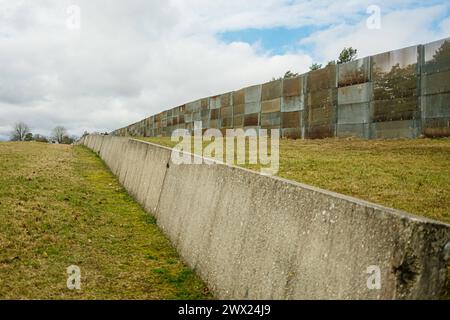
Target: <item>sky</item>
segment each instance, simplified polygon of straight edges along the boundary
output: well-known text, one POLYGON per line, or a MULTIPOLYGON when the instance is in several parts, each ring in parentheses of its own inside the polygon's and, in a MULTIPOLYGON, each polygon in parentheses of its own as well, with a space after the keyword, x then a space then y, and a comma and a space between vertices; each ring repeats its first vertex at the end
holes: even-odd
POLYGON ((307 72, 313 62, 323 63, 336 59, 342 48, 350 46, 357 48, 359 57, 450 37, 450 2, 445 0, 436 1, 362 0, 320 0, 310 1, 282 0, 161 0, 0 0, 0 140, 7 140, 15 122, 24 121, 34 133, 49 135, 53 127, 61 125, 67 128, 70 134, 79 135, 85 132, 108 132, 127 125, 159 112, 197 99, 238 89, 250 85, 265 82, 282 75, 288 70, 300 73, 307 72))

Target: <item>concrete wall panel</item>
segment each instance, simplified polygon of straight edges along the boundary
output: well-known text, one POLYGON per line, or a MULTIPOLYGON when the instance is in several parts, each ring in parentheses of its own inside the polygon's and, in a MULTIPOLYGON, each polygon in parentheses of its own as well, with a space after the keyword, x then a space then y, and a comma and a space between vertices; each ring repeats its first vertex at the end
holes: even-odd
POLYGON ((338 124, 366 124, 370 122, 370 103, 362 103, 358 104, 339 105, 337 114, 338 120, 337 119, 338 124))
POLYGON ((349 86, 343 87, 338 89, 338 102, 341 106, 341 104, 355 104, 369 102, 372 98, 372 83, 363 83, 365 84, 360 84, 349 86))
POLYGON ((386 139, 409 138, 417 138, 420 134, 420 122, 416 120, 406 120, 402 121, 393 121, 373 123, 371 125, 371 139, 386 139))
MULTIPOLYGON (((244 169, 222 165, 176 165, 170 161, 170 149, 141 142, 99 136, 83 140, 86 145, 103 145, 100 153, 122 159, 123 165, 133 172, 135 160, 123 153, 120 146, 126 145, 129 155, 141 155, 146 151, 142 177, 134 180, 128 177, 128 189, 133 181, 139 186, 133 188, 149 195, 154 200, 144 208, 155 214, 159 225, 191 268, 195 269, 218 298, 229 299, 422 299, 437 298, 445 283, 447 268, 443 248, 450 240, 450 226, 327 191, 277 178, 266 177, 244 169), (374 265, 381 269, 381 290, 369 290, 367 268, 374 265)), ((141 204, 143 197, 138 195, 141 204)))

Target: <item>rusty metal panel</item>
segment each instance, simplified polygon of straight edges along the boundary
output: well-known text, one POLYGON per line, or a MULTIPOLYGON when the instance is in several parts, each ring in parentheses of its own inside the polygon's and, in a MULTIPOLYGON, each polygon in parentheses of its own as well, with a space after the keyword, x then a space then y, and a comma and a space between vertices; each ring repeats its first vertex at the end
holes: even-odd
POLYGON ((308 73, 307 89, 309 92, 313 92, 322 90, 330 88, 334 88, 337 87, 336 78, 336 65, 331 65, 319 70, 312 71, 308 73))
POLYGON ((202 120, 201 115, 201 111, 199 110, 200 111, 195 111, 193 114, 193 121, 200 121, 202 120))
POLYGON ((343 138, 350 137, 355 137, 365 139, 369 139, 370 137, 370 124, 368 123, 355 123, 351 124, 338 124, 337 127, 337 137, 343 138))
POLYGON ((284 97, 282 98, 281 111, 284 112, 290 112, 304 110, 305 106, 304 105, 304 97, 303 95, 301 96, 294 96, 284 97))
POLYGON ((281 123, 280 113, 278 112, 272 112, 274 113, 269 113, 261 114, 261 127, 266 128, 279 127, 281 123))
POLYGON ((256 85, 254 86, 248 87, 244 89, 245 95, 245 104, 252 104, 259 103, 261 100, 261 90, 262 86, 260 85, 256 85))
POLYGON ((283 82, 283 96, 286 97, 300 96, 300 95, 304 94, 304 90, 306 83, 307 75, 301 75, 301 76, 293 78, 284 79, 283 82))
POLYGON ((245 91, 246 90, 242 89, 241 90, 233 92, 233 105, 244 105, 245 103, 245 91))
POLYGON ((342 105, 338 105, 337 120, 338 124, 362 124, 370 122, 370 105, 367 101, 367 103, 353 104, 342 105))
POLYGON ((239 115, 243 115, 245 112, 245 104, 241 104, 239 105, 234 105, 233 108, 233 112, 234 116, 239 115))
POLYGON ((209 102, 209 108, 213 110, 214 109, 219 109, 221 106, 221 96, 213 96, 215 97, 210 97, 209 102))
POLYGON ((220 110, 220 117, 223 118, 228 117, 232 117, 233 113, 233 111, 232 107, 222 107, 220 110))
POLYGON ((308 93, 308 107, 311 108, 327 106, 336 105, 337 103, 337 89, 323 89, 325 90, 316 91, 308 93))
POLYGON ((354 104, 368 102, 372 99, 372 83, 363 83, 365 84, 360 84, 349 86, 343 87, 338 89, 338 105, 347 104, 354 104))
POLYGON ((232 106, 232 99, 233 93, 225 93, 227 94, 222 94, 220 97, 221 108, 229 107, 232 106))
POLYGON ((271 82, 263 84, 262 86, 261 101, 271 101, 275 99, 280 98, 282 93, 282 80, 276 80, 271 82))
POLYGON ((221 128, 220 121, 221 120, 210 120, 209 123, 209 128, 214 128, 219 129, 221 128))
POLYGON ((210 117, 210 112, 215 111, 218 113, 218 110, 211 110, 207 109, 205 110, 201 110, 201 119, 204 120, 208 120, 210 117))
POLYGON ((446 71, 440 72, 439 73, 427 74, 422 75, 422 94, 426 95, 450 92, 450 70, 446 71))
POLYGON ((326 106, 314 108, 310 108, 308 111, 308 120, 309 124, 313 125, 318 124, 334 123, 335 115, 334 106, 329 105, 331 106, 326 106))
POLYGON ((417 138, 420 133, 420 121, 416 120, 405 120, 403 121, 393 121, 373 123, 371 125, 370 131, 370 135, 372 139, 384 139, 407 138, 417 138))
POLYGON ((365 83, 370 81, 370 57, 365 57, 367 58, 360 59, 350 62, 343 64, 338 64, 338 86, 341 87, 349 86, 357 84, 365 83))
POLYGON ((209 98, 204 98, 200 100, 201 110, 205 110, 209 109, 209 98))
POLYGON ((201 110, 201 102, 200 100, 196 100, 198 101, 187 103, 186 106, 186 112, 191 113, 201 110))
POLYGON ((190 123, 194 121, 193 116, 193 114, 191 113, 187 113, 184 115, 185 123, 190 123))
POLYGON ((240 128, 244 126, 244 116, 242 115, 236 115, 238 116, 234 116, 234 127, 236 128, 240 128))
POLYGON ((220 109, 213 109, 211 110, 210 111, 210 119, 212 120, 216 120, 220 118, 220 109))
POLYGON ((261 102, 250 102, 245 104, 245 114, 249 114, 258 113, 261 111, 261 102))
POLYGON ((403 98, 391 100, 381 100, 373 101, 371 104, 373 115, 372 119, 374 123, 375 122, 394 121, 405 120, 420 119, 419 105, 419 101, 418 97, 410 97, 408 98, 403 98))
POLYGON ((300 128, 300 112, 296 111, 297 112, 289 112, 281 113, 282 119, 282 128, 300 128))
POLYGON ((233 126, 233 118, 231 117, 224 117, 226 118, 222 118, 222 127, 225 128, 232 128, 233 126))
POLYGON ((244 118, 244 127, 249 127, 258 126, 259 124, 259 113, 256 113, 252 114, 246 114, 244 118))
POLYGON ((433 73, 441 72, 445 71, 450 70, 450 38, 445 39, 426 44, 424 47, 424 64, 422 67, 422 73, 428 74, 433 73))
POLYGON ((263 101, 261 107, 261 112, 264 113, 280 112, 281 102, 281 98, 277 98, 272 100, 263 101))

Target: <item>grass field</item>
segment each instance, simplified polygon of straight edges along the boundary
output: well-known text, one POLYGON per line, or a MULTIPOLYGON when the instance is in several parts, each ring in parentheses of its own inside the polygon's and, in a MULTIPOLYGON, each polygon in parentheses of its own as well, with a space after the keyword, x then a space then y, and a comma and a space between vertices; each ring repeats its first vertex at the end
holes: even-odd
MULTIPOLYGON (((450 139, 432 139, 371 141, 339 139, 311 140, 288 140, 282 139, 280 143, 280 169, 278 175, 284 178, 304 183, 398 209, 444 222, 450 223, 450 139)), ((177 145, 169 138, 140 138, 147 141, 170 147, 177 145)), ((257 169, 257 166, 245 165, 251 169, 257 169)))
POLYGON ((153 218, 142 210, 127 194, 97 156, 87 148, 34 143, 0 143, 0 299, 200 299, 211 298, 204 284, 180 259, 176 252, 157 227, 153 218), (81 268, 81 291, 68 291, 66 268, 74 264, 81 268))

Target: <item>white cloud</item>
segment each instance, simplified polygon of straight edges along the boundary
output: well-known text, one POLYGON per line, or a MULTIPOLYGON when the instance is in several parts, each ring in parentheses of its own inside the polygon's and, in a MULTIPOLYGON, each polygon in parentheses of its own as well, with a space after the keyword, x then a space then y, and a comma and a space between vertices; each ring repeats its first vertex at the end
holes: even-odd
MULTIPOLYGON (((80 134, 85 130, 109 131, 171 107, 199 98, 241 88, 245 86, 266 81, 283 74, 287 70, 306 71, 313 60, 335 57, 338 50, 345 45, 352 45, 369 54, 398 47, 404 44, 431 40, 440 35, 430 30, 422 30, 429 20, 438 19, 438 7, 413 10, 394 10, 396 6, 403 6, 400 0, 380 1, 388 14, 385 18, 382 33, 367 39, 367 34, 357 25, 366 19, 365 8, 372 2, 351 0, 344 3, 329 0, 309 1, 270 0, 262 2, 258 0, 241 1, 227 0, 155 1, 133 0, 123 1, 89 0, 22 0, 18 1, 0 0, 0 138, 6 138, 15 121, 26 121, 35 132, 48 134, 55 125, 65 125, 73 134, 80 134), (304 41, 317 49, 307 54, 293 50, 283 55, 271 56, 255 45, 244 43, 224 43, 219 40, 218 32, 247 28, 298 27, 307 24, 322 26, 333 25, 304 41), (81 30, 70 30, 66 27, 67 7, 74 4, 81 7, 81 30), (412 12, 413 16, 406 17, 403 12, 412 12)), ((448 22, 442 21, 442 29, 448 28, 448 22)), ((409 4, 421 2, 409 0, 409 4)))
POLYGON ((358 49, 359 56, 362 57, 410 46, 429 42, 449 36, 449 32, 444 30, 444 26, 439 30, 435 30, 432 26, 434 22, 439 21, 442 17, 442 12, 447 11, 448 5, 437 5, 424 8, 406 9, 384 13, 382 7, 381 25, 381 29, 371 29, 367 28, 366 19, 362 19, 359 23, 355 24, 342 23, 314 33, 308 37, 301 40, 301 44, 307 44, 312 45, 313 49, 312 55, 325 62, 336 58, 342 48, 351 46, 358 49))

